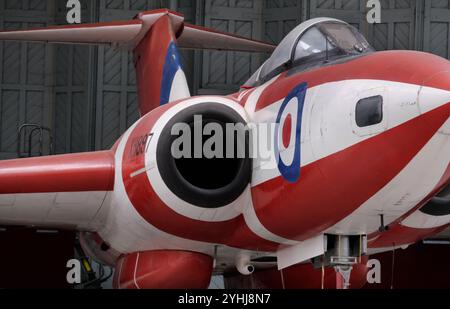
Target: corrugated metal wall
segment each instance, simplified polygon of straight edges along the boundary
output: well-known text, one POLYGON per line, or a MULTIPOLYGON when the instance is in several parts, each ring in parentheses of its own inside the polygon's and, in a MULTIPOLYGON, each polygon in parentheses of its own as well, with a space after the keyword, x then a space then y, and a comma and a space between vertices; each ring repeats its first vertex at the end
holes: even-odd
MULTIPOLYGON (((95 94, 94 84, 95 80, 97 63, 96 61, 97 53, 97 48, 90 46, 58 44, 53 46, 55 55, 53 59, 54 84, 53 131, 55 142, 55 153, 80 152, 89 150, 91 146, 91 136, 94 129, 93 127, 95 94)), ((87 23, 96 21, 95 8, 90 0, 89 4, 87 1, 82 3, 82 22, 87 23)), ((67 10, 65 6, 66 1, 57 1, 56 24, 67 24, 66 17, 67 10)))
MULTIPOLYGON (((17 151, 17 130, 20 125, 27 122, 40 123, 47 126, 51 125, 51 104, 47 104, 52 100, 53 71, 52 66, 52 48, 43 44, 5 42, 0 44, 0 158, 15 158, 17 151)), ((42 27, 54 21, 49 21, 48 16, 53 16, 54 8, 45 1, 12 1, 2 0, 0 4, 0 24, 2 29, 11 30, 32 27, 42 27)))
MULTIPOLYGON (((260 65, 260 55, 252 55, 248 53, 236 52, 223 52, 216 51, 203 53, 201 84, 198 90, 199 94, 214 93, 228 93, 236 90, 236 86, 244 83, 248 78, 260 65)), ((263 2, 258 0, 207 0, 205 3, 205 26, 213 28, 218 30, 252 38, 261 38, 262 34, 261 23, 262 8, 263 2)))
MULTIPOLYGON (((75 152, 109 148, 126 128, 138 118, 136 84, 131 54, 106 47, 94 47, 61 45, 47 46, 43 44, 3 42, 0 46, 0 159, 13 158, 17 152, 17 128, 26 121, 52 127, 55 138, 55 149, 57 153, 75 152)), ((295 26, 308 18, 326 16, 343 19, 358 27, 378 50, 393 49, 412 49, 429 51, 450 59, 450 0, 382 0, 382 24, 367 25, 365 2, 360 0, 199 0, 81 0, 83 7, 82 22, 106 21, 132 18, 137 12, 162 7, 169 7, 184 13, 188 21, 224 31, 277 43, 295 26)), ((261 63, 268 56, 234 52, 190 52, 183 52, 184 64, 192 91, 197 94, 228 93, 237 89, 261 63)), ((65 23, 66 8, 64 0, 0 0, 0 29, 17 29, 65 23)), ((35 140, 33 150, 37 147, 35 140)))
POLYGON ((433 0, 429 1, 425 1, 424 22, 424 39, 423 43, 424 51, 431 52, 441 56, 450 59, 450 0, 433 0))

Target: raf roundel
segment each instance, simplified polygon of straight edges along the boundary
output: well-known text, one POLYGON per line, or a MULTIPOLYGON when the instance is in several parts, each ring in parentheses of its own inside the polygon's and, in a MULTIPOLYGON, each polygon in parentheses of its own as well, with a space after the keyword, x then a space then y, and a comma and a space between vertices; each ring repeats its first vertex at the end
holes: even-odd
POLYGON ((301 83, 292 90, 284 100, 279 110, 276 122, 275 139, 275 157, 277 161, 277 165, 280 172, 284 179, 289 182, 294 183, 298 181, 300 177, 301 151, 300 152, 301 142, 301 135, 302 117, 307 88, 307 83, 301 83))

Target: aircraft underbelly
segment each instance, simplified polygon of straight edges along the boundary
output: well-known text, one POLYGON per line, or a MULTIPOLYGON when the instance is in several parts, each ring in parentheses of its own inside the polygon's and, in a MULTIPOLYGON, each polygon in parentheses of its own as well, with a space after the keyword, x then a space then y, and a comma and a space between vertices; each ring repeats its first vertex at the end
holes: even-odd
POLYGON ((89 224, 95 217, 103 203, 107 192, 95 191, 90 192, 69 192, 47 193, 4 194, 0 196, 0 224, 5 225, 32 225, 45 227, 85 229, 89 229, 89 224))

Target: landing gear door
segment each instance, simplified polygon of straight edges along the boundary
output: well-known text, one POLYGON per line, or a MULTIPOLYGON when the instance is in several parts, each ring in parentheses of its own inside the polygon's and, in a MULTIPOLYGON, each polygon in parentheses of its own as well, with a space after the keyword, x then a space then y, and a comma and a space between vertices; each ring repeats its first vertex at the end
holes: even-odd
POLYGON ((357 92, 354 104, 351 109, 350 115, 352 128, 353 133, 359 136, 364 137, 375 135, 387 130, 388 126, 388 110, 389 94, 386 87, 381 86, 357 92))

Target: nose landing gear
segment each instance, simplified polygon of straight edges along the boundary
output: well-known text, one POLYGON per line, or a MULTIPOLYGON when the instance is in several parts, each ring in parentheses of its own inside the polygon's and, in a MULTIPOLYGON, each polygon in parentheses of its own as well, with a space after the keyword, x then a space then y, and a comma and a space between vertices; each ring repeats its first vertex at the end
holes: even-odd
POLYGON ((336 272, 336 287, 339 289, 348 289, 350 286, 350 278, 353 265, 357 263, 357 259, 354 255, 353 257, 350 246, 350 236, 342 236, 338 235, 335 239, 335 252, 337 255, 331 257, 330 261, 336 272))
POLYGON ((350 236, 344 235, 327 235, 327 249, 326 254, 313 260, 313 262, 315 267, 333 267, 336 273, 336 289, 349 289, 352 270, 354 265, 360 263, 362 256, 366 254, 367 250, 367 236, 363 235, 350 236))
POLYGON ((338 265, 334 267, 336 272, 336 288, 339 289, 349 289, 350 285, 350 280, 351 272, 353 268, 353 266, 347 265, 338 265))

